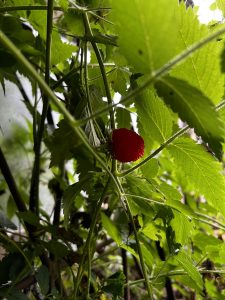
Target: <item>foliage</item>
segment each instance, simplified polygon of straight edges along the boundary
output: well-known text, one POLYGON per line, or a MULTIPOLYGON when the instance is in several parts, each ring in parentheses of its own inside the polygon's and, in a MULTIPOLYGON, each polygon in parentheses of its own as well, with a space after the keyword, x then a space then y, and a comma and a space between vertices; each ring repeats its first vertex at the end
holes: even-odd
MULTIPOLYGON (((11 135, 1 136, 0 143, 0 250, 3 254, 0 263, 0 299, 217 299, 225 299, 224 232, 225 228, 224 131, 224 67, 225 55, 224 38, 225 28, 223 24, 203 25, 199 23, 195 9, 177 1, 160 0, 122 0, 118 1, 102 0, 71 1, 61 0, 38 1, 28 0, 6 0, 0 2, 0 79, 2 91, 7 94, 8 81, 16 86, 30 115, 25 126, 18 125, 13 128, 11 135), (144 139, 145 155, 137 161, 128 163, 116 162, 112 154, 112 133, 117 127, 137 131, 144 139), (31 96, 26 92, 31 87, 31 96)), ((224 12, 222 1, 216 1, 216 5, 224 12)), ((127 153, 133 151, 127 146, 127 153)))

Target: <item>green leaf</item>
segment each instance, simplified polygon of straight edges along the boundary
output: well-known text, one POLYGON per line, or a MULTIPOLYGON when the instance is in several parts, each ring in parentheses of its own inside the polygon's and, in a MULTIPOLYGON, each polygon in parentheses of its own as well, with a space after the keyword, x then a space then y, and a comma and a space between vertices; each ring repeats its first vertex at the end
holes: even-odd
POLYGON ((7 300, 28 300, 28 298, 25 294, 18 290, 12 290, 7 296, 7 300))
POLYGON ((169 151, 174 160, 174 163, 178 168, 180 172, 184 177, 186 181, 190 183, 198 193, 204 195, 209 204, 220 212, 225 218, 225 184, 224 177, 222 173, 221 165, 207 152, 204 149, 201 145, 195 144, 193 140, 186 138, 180 138, 167 147, 169 151))
POLYGON ((102 288, 102 290, 113 295, 113 299, 112 297, 113 300, 119 299, 116 297, 123 297, 124 288, 123 287, 125 283, 125 275, 123 274, 124 273, 120 271, 115 273, 105 280, 104 285, 102 288))
POLYGON ((62 41, 60 34, 54 31, 52 33, 52 45, 51 50, 52 48, 51 62, 54 66, 55 65, 71 57, 74 52, 76 52, 77 48, 77 46, 69 44, 68 42, 66 43, 62 41))
POLYGON ((49 272, 47 267, 43 265, 38 269, 36 276, 36 278, 43 294, 46 295, 48 293, 49 289, 49 272))
MULTIPOLYGON (((224 93, 224 77, 221 73, 220 64, 220 55, 224 41, 222 40, 216 40, 209 43, 197 51, 183 62, 175 67, 171 72, 171 76, 187 81, 192 86, 198 89, 208 97, 212 102, 216 104, 221 101, 224 93)), ((177 22, 179 30, 179 38, 176 45, 177 49, 180 51, 196 42, 209 34, 211 30, 206 25, 200 24, 198 18, 194 9, 186 9, 185 5, 181 5, 180 9, 177 15, 177 22), (191 27, 191 33, 189 32, 191 27)))
POLYGON ((127 89, 127 85, 129 81, 129 75, 127 71, 125 69, 125 71, 119 68, 115 68, 108 76, 108 82, 112 84, 111 85, 114 91, 119 93, 122 95, 124 95, 125 94, 127 89))
POLYGON ((82 189, 84 189, 86 185, 88 185, 90 180, 92 177, 88 174, 87 174, 77 182, 69 186, 65 191, 63 195, 63 206, 64 218, 64 222, 65 228, 68 228, 68 225, 70 217, 70 213, 73 209, 75 207, 75 203, 77 196, 79 196, 80 193, 82 189))
POLYGON ((65 257, 68 253, 69 250, 68 249, 66 245, 61 242, 55 240, 51 240, 47 242, 42 241, 42 243, 46 248, 47 249, 54 255, 58 258, 65 258, 65 257))
POLYGON ((171 114, 169 110, 161 99, 157 95, 153 88, 149 88, 142 92, 135 101, 135 106, 137 110, 138 120, 138 125, 140 133, 144 139, 146 148, 148 153, 152 149, 155 143, 160 144, 162 143, 170 137, 172 133, 172 126, 173 124, 171 114))
POLYGON ((148 73, 163 66, 170 59, 177 54, 175 45, 177 41, 178 33, 177 27, 174 21, 175 17, 175 13, 178 8, 178 2, 175 0, 170 1, 164 0, 154 0, 150 1, 140 0, 123 0, 119 1, 112 1, 112 6, 113 18, 118 28, 117 30, 119 37, 119 45, 121 52, 127 59, 130 64, 135 67, 136 72, 148 73))
POLYGON ((165 234, 163 230, 162 231, 159 225, 158 227, 152 222, 144 226, 141 232, 145 235, 152 240, 157 241, 162 239, 162 237, 165 237, 165 234))
POLYGON ((131 195, 128 199, 129 203, 131 206, 131 210, 133 215, 136 215, 140 213, 152 217, 153 215, 153 208, 150 202, 147 201, 143 199, 134 196, 140 196, 148 198, 151 198, 152 192, 153 192, 151 184, 145 180, 145 179, 132 176, 126 176, 127 188, 131 195), (131 196, 134 195, 133 197, 131 196))
POLYGON ((193 263, 190 257, 182 250, 177 254, 179 255, 174 256, 174 257, 182 268, 186 271, 196 287, 196 288, 201 294, 203 287, 203 281, 201 276, 199 272, 193 263))
POLYGON ((34 212, 28 211, 26 212, 17 212, 18 217, 25 221, 25 222, 35 226, 40 226, 39 220, 38 216, 33 213, 34 212))
POLYGON ((117 107, 116 110, 116 117, 117 127, 120 128, 125 128, 130 129, 131 125, 131 116, 129 110, 125 109, 127 108, 117 107))
POLYGON ((102 224, 108 235, 119 245, 122 243, 122 239, 120 233, 118 229, 110 218, 103 213, 101 213, 101 216, 102 224))
POLYGON ((142 166, 140 167, 142 168, 140 168, 143 175, 147 180, 151 180, 152 178, 156 177, 158 173, 159 167, 157 159, 154 158, 152 159, 148 162, 142 166))
POLYGON ((179 212, 175 211, 173 211, 174 217, 171 221, 170 224, 173 229, 175 233, 175 238, 176 242, 182 245, 185 245, 188 241, 189 240, 193 230, 193 224, 190 219, 189 219, 184 215, 179 212))
POLYGON ((168 200, 175 200, 180 201, 182 198, 182 196, 180 192, 172 186, 165 182, 162 182, 158 187, 158 189, 163 196, 168 200))
POLYGON ((218 157, 220 157, 222 148, 221 143, 223 140, 224 131, 224 127, 222 122, 219 118, 218 112, 216 112, 212 103, 206 96, 194 87, 190 85, 185 81, 167 76, 162 79, 156 85, 159 95, 163 97, 165 102, 170 105, 173 111, 177 112, 182 120, 187 122, 189 125, 195 129, 196 134, 200 135, 205 142, 208 142, 211 149, 215 152, 218 157))
POLYGON ((51 153, 51 162, 50 167, 57 165, 59 165, 65 161, 67 159, 73 158, 73 154, 74 148, 78 147, 81 143, 80 139, 79 138, 74 132, 65 120, 61 120, 58 125, 58 127, 54 132, 50 139, 50 141, 47 140, 46 142, 51 153))

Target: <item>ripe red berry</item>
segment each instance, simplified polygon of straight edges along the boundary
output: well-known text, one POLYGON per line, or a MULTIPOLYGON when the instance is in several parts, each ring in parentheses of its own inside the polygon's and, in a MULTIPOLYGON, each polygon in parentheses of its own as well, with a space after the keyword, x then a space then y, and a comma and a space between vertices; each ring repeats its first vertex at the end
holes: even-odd
POLYGON ((113 158, 114 158, 121 162, 128 162, 135 161, 144 155, 144 141, 142 137, 133 131, 125 128, 121 128, 113 130, 112 135, 112 154, 113 158))

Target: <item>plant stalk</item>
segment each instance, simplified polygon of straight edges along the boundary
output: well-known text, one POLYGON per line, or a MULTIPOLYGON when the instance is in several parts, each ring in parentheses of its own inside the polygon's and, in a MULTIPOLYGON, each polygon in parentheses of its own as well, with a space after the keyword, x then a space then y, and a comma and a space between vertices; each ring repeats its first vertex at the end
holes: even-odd
MULTIPOLYGON (((35 157, 32 173, 30 192, 30 204, 29 206, 30 210, 38 215, 39 213, 39 192, 40 170, 41 148, 42 141, 45 125, 45 120, 47 116, 48 108, 48 96, 44 93, 43 100, 43 106, 40 123, 38 129, 37 137, 37 141, 34 145, 35 157)), ((54 0, 48 0, 47 21, 47 26, 46 47, 45 70, 45 81, 47 85, 49 85, 50 73, 51 50, 52 31, 53 15, 53 8, 54 0)))

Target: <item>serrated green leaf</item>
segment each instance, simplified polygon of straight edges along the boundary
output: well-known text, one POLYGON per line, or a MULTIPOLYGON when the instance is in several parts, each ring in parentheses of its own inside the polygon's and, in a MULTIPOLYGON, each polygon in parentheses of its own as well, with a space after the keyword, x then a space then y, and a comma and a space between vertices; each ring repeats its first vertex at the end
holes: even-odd
POLYGON ((220 120, 218 112, 216 112, 212 103, 201 91, 190 85, 185 81, 170 77, 166 76, 157 83, 156 85, 159 95, 163 97, 165 102, 176 112, 177 112, 182 120, 187 122, 190 126, 194 128, 196 133, 201 136, 204 141, 209 143, 209 145, 219 158, 220 157, 222 148, 221 143, 223 140, 224 130, 224 126, 221 120, 220 120))
POLYGON ((120 233, 118 229, 110 218, 103 213, 101 213, 101 216, 102 224, 108 235, 119 245, 122 243, 122 239, 120 233))
MULTIPOLYGON (((221 73, 220 64, 220 55, 224 42, 216 40, 209 43, 195 53, 180 64, 177 65, 171 72, 171 76, 187 81, 191 85, 202 91, 212 102, 216 104, 221 101, 224 93, 224 77, 221 73)), ((177 14, 177 22, 179 30, 179 38, 176 45, 177 49, 180 51, 206 36, 210 33, 209 27, 203 24, 200 24, 195 10, 191 9, 187 9, 183 3, 180 8, 177 14)))
POLYGON ((154 158, 152 159, 148 162, 142 166, 140 167, 142 168, 140 168, 143 175, 147 180, 151 180, 152 178, 156 177, 159 169, 158 160, 154 158))
POLYGON ((52 44, 51 48, 52 50, 51 61, 52 65, 55 65, 71 57, 74 52, 78 49, 77 46, 67 43, 63 42, 59 33, 58 33, 54 31, 52 33, 52 44))
POLYGON ((116 117, 117 127, 120 128, 125 128, 130 129, 131 125, 131 118, 129 110, 125 109, 127 108, 117 107, 116 110, 116 117))
POLYGON ((121 51, 131 65, 135 67, 136 72, 148 73, 162 66, 177 53, 175 47, 177 40, 178 33, 176 25, 174 21, 175 16, 175 12, 178 8, 178 2, 174 0, 170 1, 164 0, 154 0, 150 1, 140 0, 123 0, 119 1, 112 1, 112 10, 114 18, 114 21, 118 27, 118 31, 119 39, 118 43, 121 51))
POLYGON ((161 239, 163 235, 164 237, 165 235, 165 234, 160 228, 156 227, 154 223, 152 222, 153 223, 149 223, 145 226, 144 227, 141 232, 145 235, 152 240, 157 241, 161 239))
POLYGON ((153 88, 149 88, 142 93, 138 96, 135 102, 135 106, 137 110, 138 120, 138 125, 141 136, 143 137, 145 142, 145 146, 148 153, 152 149, 155 143, 160 144, 170 137, 172 133, 172 126, 173 124, 171 115, 169 110, 163 102, 157 95, 153 88))
POLYGON ((189 240, 192 233, 193 228, 193 224, 190 219, 189 219, 184 215, 179 212, 175 211, 173 211, 174 217, 171 221, 170 224, 173 229, 175 233, 175 238, 176 242, 182 245, 185 245, 188 241, 189 240))
POLYGON ((136 197, 135 196, 140 196, 148 198, 150 198, 153 192, 151 184, 146 181, 145 179, 132 176, 126 176, 127 188, 131 195, 128 198, 129 203, 131 207, 132 214, 135 215, 141 213, 148 216, 152 217, 153 213, 153 209, 151 205, 152 204, 148 202, 143 199, 136 197), (132 195, 134 195, 134 196, 133 198, 132 195))
POLYGON ((193 140, 186 138, 180 138, 167 147, 169 151, 174 160, 174 164, 181 170, 185 180, 189 182, 194 188, 198 193, 204 195, 209 204, 220 212, 225 217, 225 182, 222 173, 221 165, 207 152, 204 149, 201 145, 195 144, 193 140))
POLYGON ((112 84, 111 85, 114 91, 119 93, 122 95, 124 95, 125 94, 127 89, 127 85, 129 81, 129 75, 127 71, 125 69, 125 71, 119 68, 115 68, 110 74, 109 72, 108 78, 108 82, 112 84))
POLYGON ((80 140, 65 120, 63 120, 59 122, 58 127, 54 132, 51 138, 50 137, 50 141, 46 141, 48 146, 51 153, 51 162, 50 167, 54 166, 59 165, 67 159, 70 159, 73 155, 73 150, 81 144, 80 140))
POLYGON ((175 200, 180 201, 182 198, 182 196, 180 192, 172 186, 165 182, 162 182, 158 187, 158 189, 163 196, 168 200, 175 200))
POLYGON ((176 259, 179 264, 179 265, 183 267, 183 268, 188 274, 191 279, 199 292, 202 292, 203 286, 203 281, 201 276, 199 272, 195 266, 191 259, 184 251, 185 250, 181 250, 174 258, 176 259))

